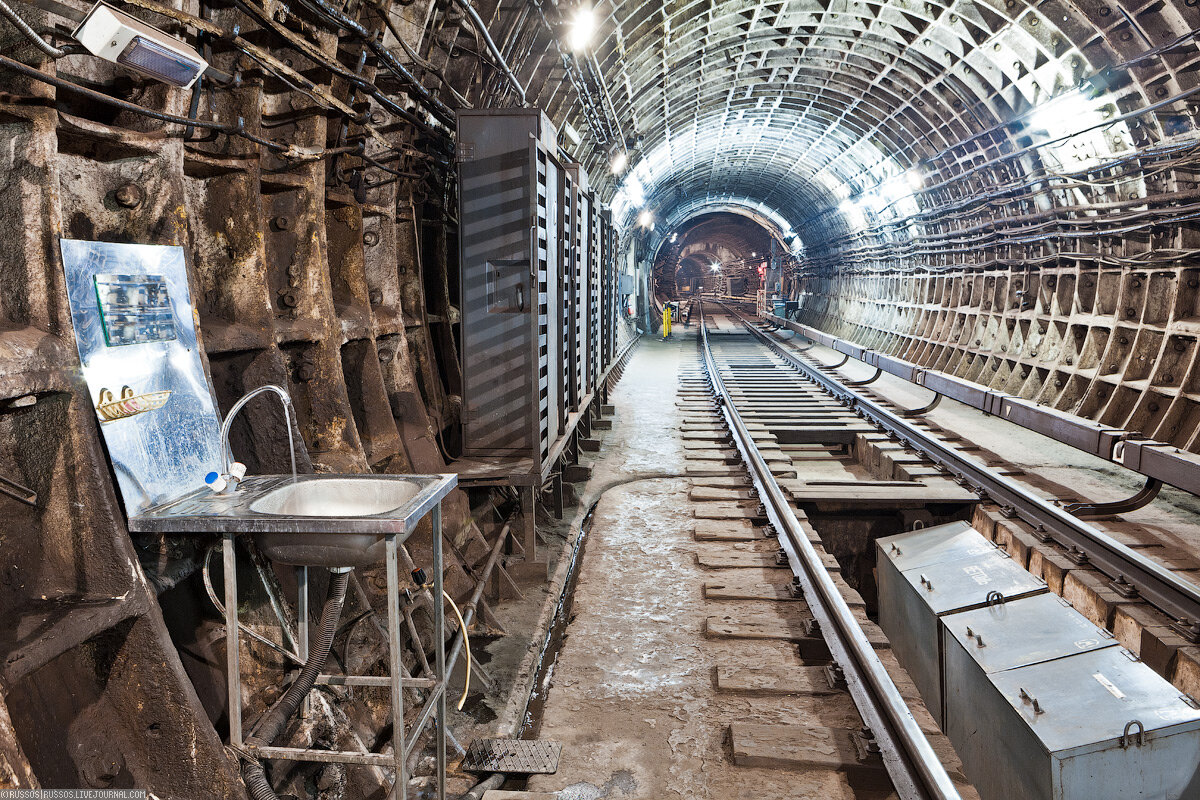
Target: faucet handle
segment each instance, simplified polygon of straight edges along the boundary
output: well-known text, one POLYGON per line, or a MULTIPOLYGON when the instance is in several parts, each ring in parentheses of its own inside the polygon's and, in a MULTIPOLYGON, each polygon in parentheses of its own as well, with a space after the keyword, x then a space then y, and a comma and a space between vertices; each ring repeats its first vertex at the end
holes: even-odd
POLYGON ((229 477, 240 481, 245 477, 247 470, 246 465, 240 462, 233 462, 230 466, 229 477))
POLYGON ((228 484, 227 479, 215 470, 205 475, 205 483, 213 492, 218 493, 224 491, 228 484))

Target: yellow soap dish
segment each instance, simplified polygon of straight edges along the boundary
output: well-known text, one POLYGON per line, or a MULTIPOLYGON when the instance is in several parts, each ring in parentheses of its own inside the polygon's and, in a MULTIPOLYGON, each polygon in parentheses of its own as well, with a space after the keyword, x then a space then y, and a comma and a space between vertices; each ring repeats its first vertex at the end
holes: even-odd
POLYGON ((109 422, 127 418, 160 408, 164 405, 172 392, 168 390, 139 394, 135 395, 130 387, 124 386, 122 391, 120 399, 114 399, 111 391, 107 389, 101 389, 97 410, 103 422, 109 422))

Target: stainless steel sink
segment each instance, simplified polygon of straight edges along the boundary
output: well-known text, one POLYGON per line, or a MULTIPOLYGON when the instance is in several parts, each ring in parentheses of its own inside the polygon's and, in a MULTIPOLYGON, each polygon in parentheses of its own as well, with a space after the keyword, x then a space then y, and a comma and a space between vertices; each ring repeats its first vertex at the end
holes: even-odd
POLYGON ((358 517, 379 515, 396 510, 413 498, 420 490, 418 485, 408 480, 328 478, 318 481, 299 481, 282 486, 265 494, 250 504, 250 510, 257 513, 273 515, 311 517, 358 517))
POLYGON ((178 534, 217 533, 251 534, 266 557, 281 563, 302 566, 344 567, 368 565, 382 561, 385 535, 395 534, 401 542, 415 529, 417 522, 457 484, 457 475, 362 475, 319 475, 247 477, 233 494, 217 494, 205 487, 130 518, 130 531, 178 534))

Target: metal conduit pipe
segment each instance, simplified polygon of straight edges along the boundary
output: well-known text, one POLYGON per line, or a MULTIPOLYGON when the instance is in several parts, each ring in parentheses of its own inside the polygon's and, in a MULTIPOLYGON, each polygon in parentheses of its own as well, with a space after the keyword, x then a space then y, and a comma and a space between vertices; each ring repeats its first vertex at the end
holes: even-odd
MULTIPOLYGON (((465 625, 470 626, 474 619, 477 606, 481 598, 487 582, 497 563, 504 544, 510 533, 512 520, 508 519, 505 523, 499 534, 474 590, 467 604, 462 607, 461 611, 465 625)), ((463 649, 464 643, 464 631, 460 631, 454 641, 452 648, 447 656, 446 665, 447 674, 452 672, 463 649)))
POLYGON ((488 49, 496 61, 501 67, 508 81, 516 91, 522 106, 528 105, 525 89, 515 75, 489 33, 485 24, 475 8, 471 5, 470 0, 454 0, 469 16, 478 33, 482 36, 488 49))
POLYGON ((67 50, 58 48, 50 44, 8 5, 4 0, 0 0, 0 13, 6 18, 32 43, 44 54, 55 59, 63 57, 68 54, 67 50))
POLYGON ((460 800, 480 800, 490 790, 499 788, 505 782, 505 775, 497 773, 490 776, 478 784, 460 797, 460 800))

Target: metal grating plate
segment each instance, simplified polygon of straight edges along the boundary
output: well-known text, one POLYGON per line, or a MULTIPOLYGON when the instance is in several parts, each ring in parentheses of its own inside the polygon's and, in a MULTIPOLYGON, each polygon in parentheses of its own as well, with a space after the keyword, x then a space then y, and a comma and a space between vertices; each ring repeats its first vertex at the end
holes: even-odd
POLYGON ((469 746, 461 768, 467 772, 526 774, 551 774, 556 772, 562 748, 560 743, 546 740, 491 739, 476 739, 469 746))

